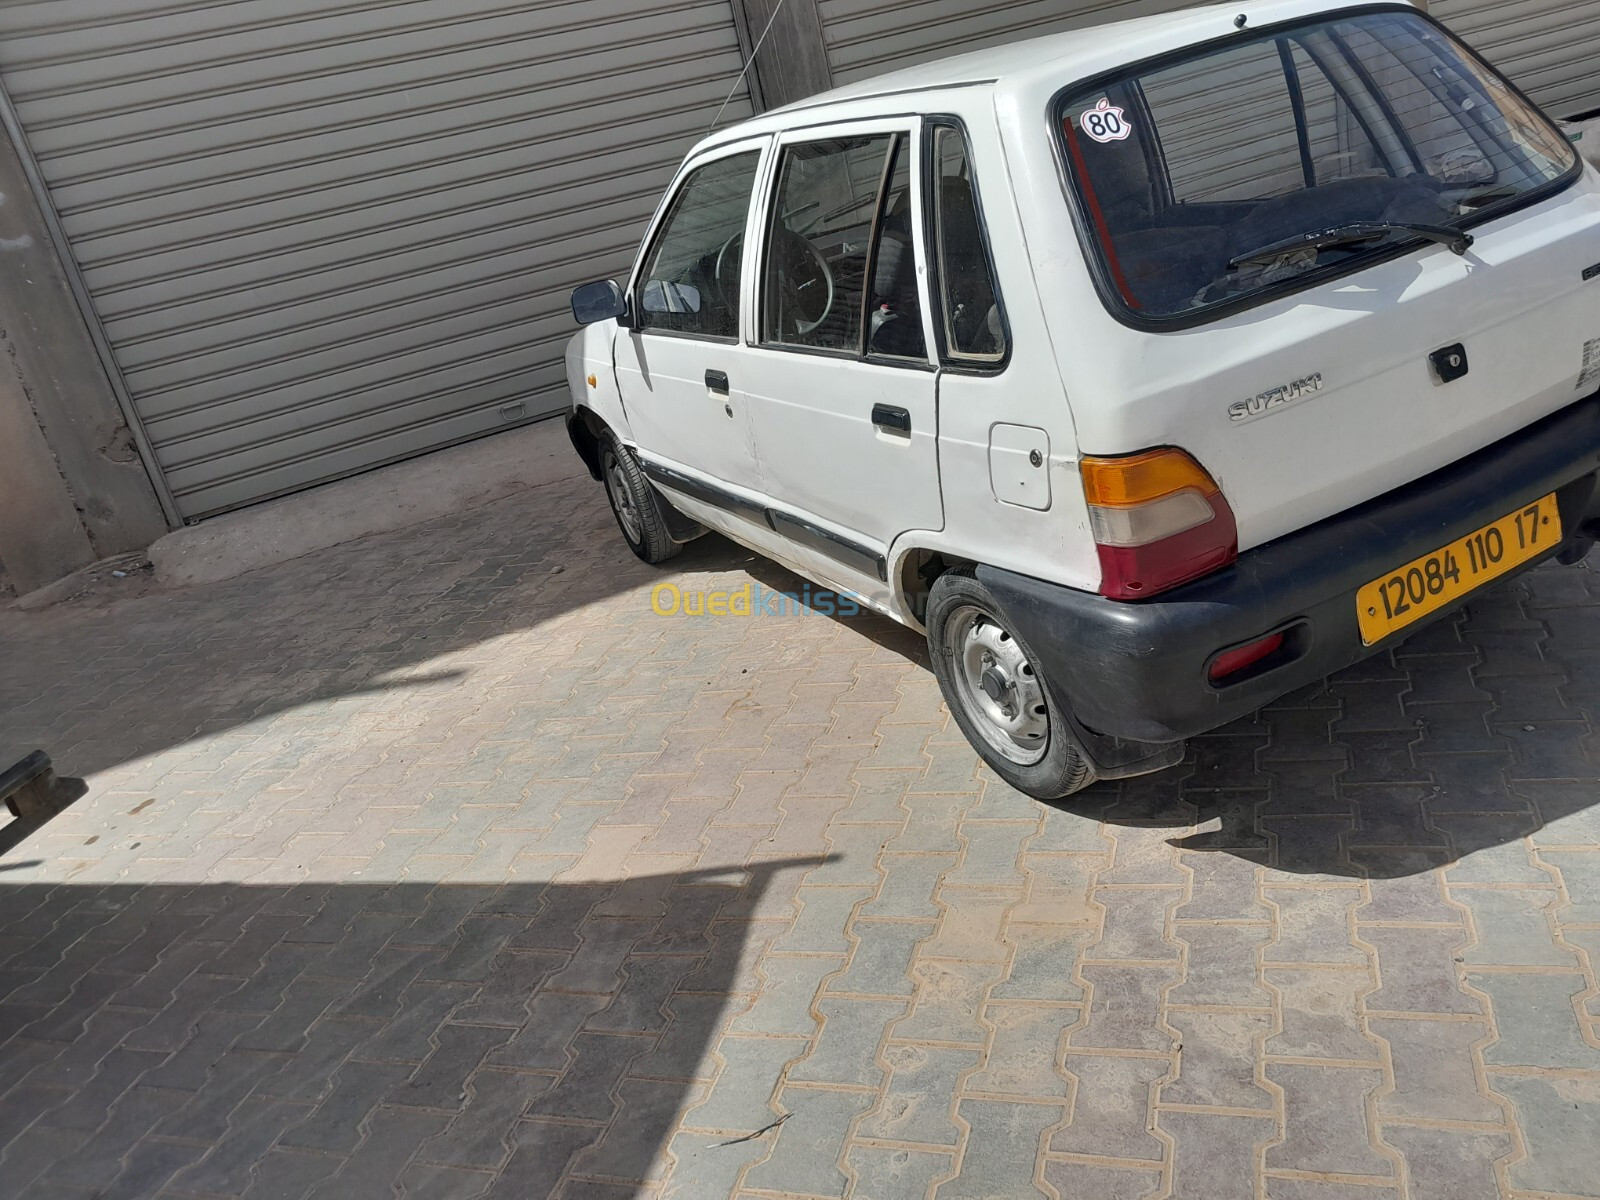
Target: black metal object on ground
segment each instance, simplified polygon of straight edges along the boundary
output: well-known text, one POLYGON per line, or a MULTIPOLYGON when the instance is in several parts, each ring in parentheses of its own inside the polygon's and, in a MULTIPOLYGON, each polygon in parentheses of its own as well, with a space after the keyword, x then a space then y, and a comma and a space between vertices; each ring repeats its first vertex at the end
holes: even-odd
POLYGON ((55 811, 62 803, 61 790, 50 758, 43 750, 36 750, 0 773, 0 796, 15 817, 23 818, 55 811))

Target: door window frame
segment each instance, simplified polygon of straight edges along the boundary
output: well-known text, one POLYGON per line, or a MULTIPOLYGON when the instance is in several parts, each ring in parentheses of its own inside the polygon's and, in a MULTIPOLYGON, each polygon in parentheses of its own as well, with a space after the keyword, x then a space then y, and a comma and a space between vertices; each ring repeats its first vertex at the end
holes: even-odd
MULTIPOLYGON (((937 371, 935 329, 931 305, 928 229, 919 182, 925 169, 923 122, 921 115, 872 118, 801 127, 781 132, 771 147, 756 211, 755 239, 747 232, 745 274, 748 304, 743 322, 745 344, 755 349, 920 371, 937 371), (766 341, 762 339, 765 272, 770 214, 776 206, 783 154, 787 147, 823 141, 900 134, 903 148, 910 153, 909 173, 913 244, 920 257, 917 274, 924 343, 923 359, 869 354, 864 340, 857 352, 766 341)), ((869 246, 869 260, 876 258, 878 246, 869 246)))
POLYGON ((940 232, 930 218, 926 231, 927 281, 932 303, 939 306, 938 316, 934 321, 938 359, 943 369, 960 374, 997 375, 1006 370, 1012 358, 1013 338, 1002 285, 999 277, 970 133, 963 119, 953 114, 928 114, 923 121, 923 172, 920 182, 923 203, 931 213, 937 180, 938 159, 934 153, 935 143, 941 130, 952 130, 961 140, 969 167, 974 202, 984 257, 992 284, 1004 342, 1004 352, 995 360, 967 357, 950 348, 945 330, 943 290, 940 275, 940 248, 937 241, 940 232))
POLYGON ((763 135, 717 146, 686 160, 680 167, 653 215, 630 274, 626 296, 628 307, 628 332, 640 336, 659 336, 717 345, 740 345, 749 308, 748 267, 754 216, 763 207, 760 200, 764 190, 772 156, 773 140, 772 135, 763 135), (685 331, 653 327, 640 327, 638 323, 640 291, 644 283, 643 274, 681 194, 691 178, 703 168, 725 159, 752 152, 759 154, 753 178, 750 203, 747 207, 742 253, 738 322, 739 333, 732 336, 713 336, 685 331))

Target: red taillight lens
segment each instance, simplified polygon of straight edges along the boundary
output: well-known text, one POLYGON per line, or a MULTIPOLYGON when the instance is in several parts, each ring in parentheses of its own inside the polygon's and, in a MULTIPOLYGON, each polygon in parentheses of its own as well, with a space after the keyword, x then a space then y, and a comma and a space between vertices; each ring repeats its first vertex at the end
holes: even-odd
POLYGON ((1234 516, 1216 483, 1198 462, 1180 449, 1166 448, 1120 457, 1085 456, 1080 465, 1092 528, 1102 569, 1101 594, 1114 599, 1140 599, 1167 590, 1232 562, 1237 556, 1237 534, 1234 516))
POLYGON ((1265 659, 1276 652, 1284 645, 1286 635, 1282 632, 1277 632, 1255 642, 1229 650, 1214 659, 1209 668, 1209 677, 1214 682, 1219 682, 1265 659))

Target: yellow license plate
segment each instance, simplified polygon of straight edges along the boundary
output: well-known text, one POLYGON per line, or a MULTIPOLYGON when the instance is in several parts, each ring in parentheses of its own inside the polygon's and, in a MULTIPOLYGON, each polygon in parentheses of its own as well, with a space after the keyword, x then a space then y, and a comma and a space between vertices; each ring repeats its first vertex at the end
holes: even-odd
POLYGON ((1371 645, 1439 609, 1561 542, 1561 521, 1553 492, 1433 552, 1403 565, 1363 586, 1357 593, 1358 622, 1364 645, 1371 645))

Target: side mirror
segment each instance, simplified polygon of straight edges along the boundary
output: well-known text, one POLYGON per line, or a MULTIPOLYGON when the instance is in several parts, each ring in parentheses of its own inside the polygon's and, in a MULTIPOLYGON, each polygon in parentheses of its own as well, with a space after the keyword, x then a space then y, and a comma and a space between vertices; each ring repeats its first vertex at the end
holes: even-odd
POLYGON ((615 281, 607 280, 583 285, 574 290, 571 299, 571 307, 574 318, 581 326, 626 316, 627 304, 621 288, 615 281))

